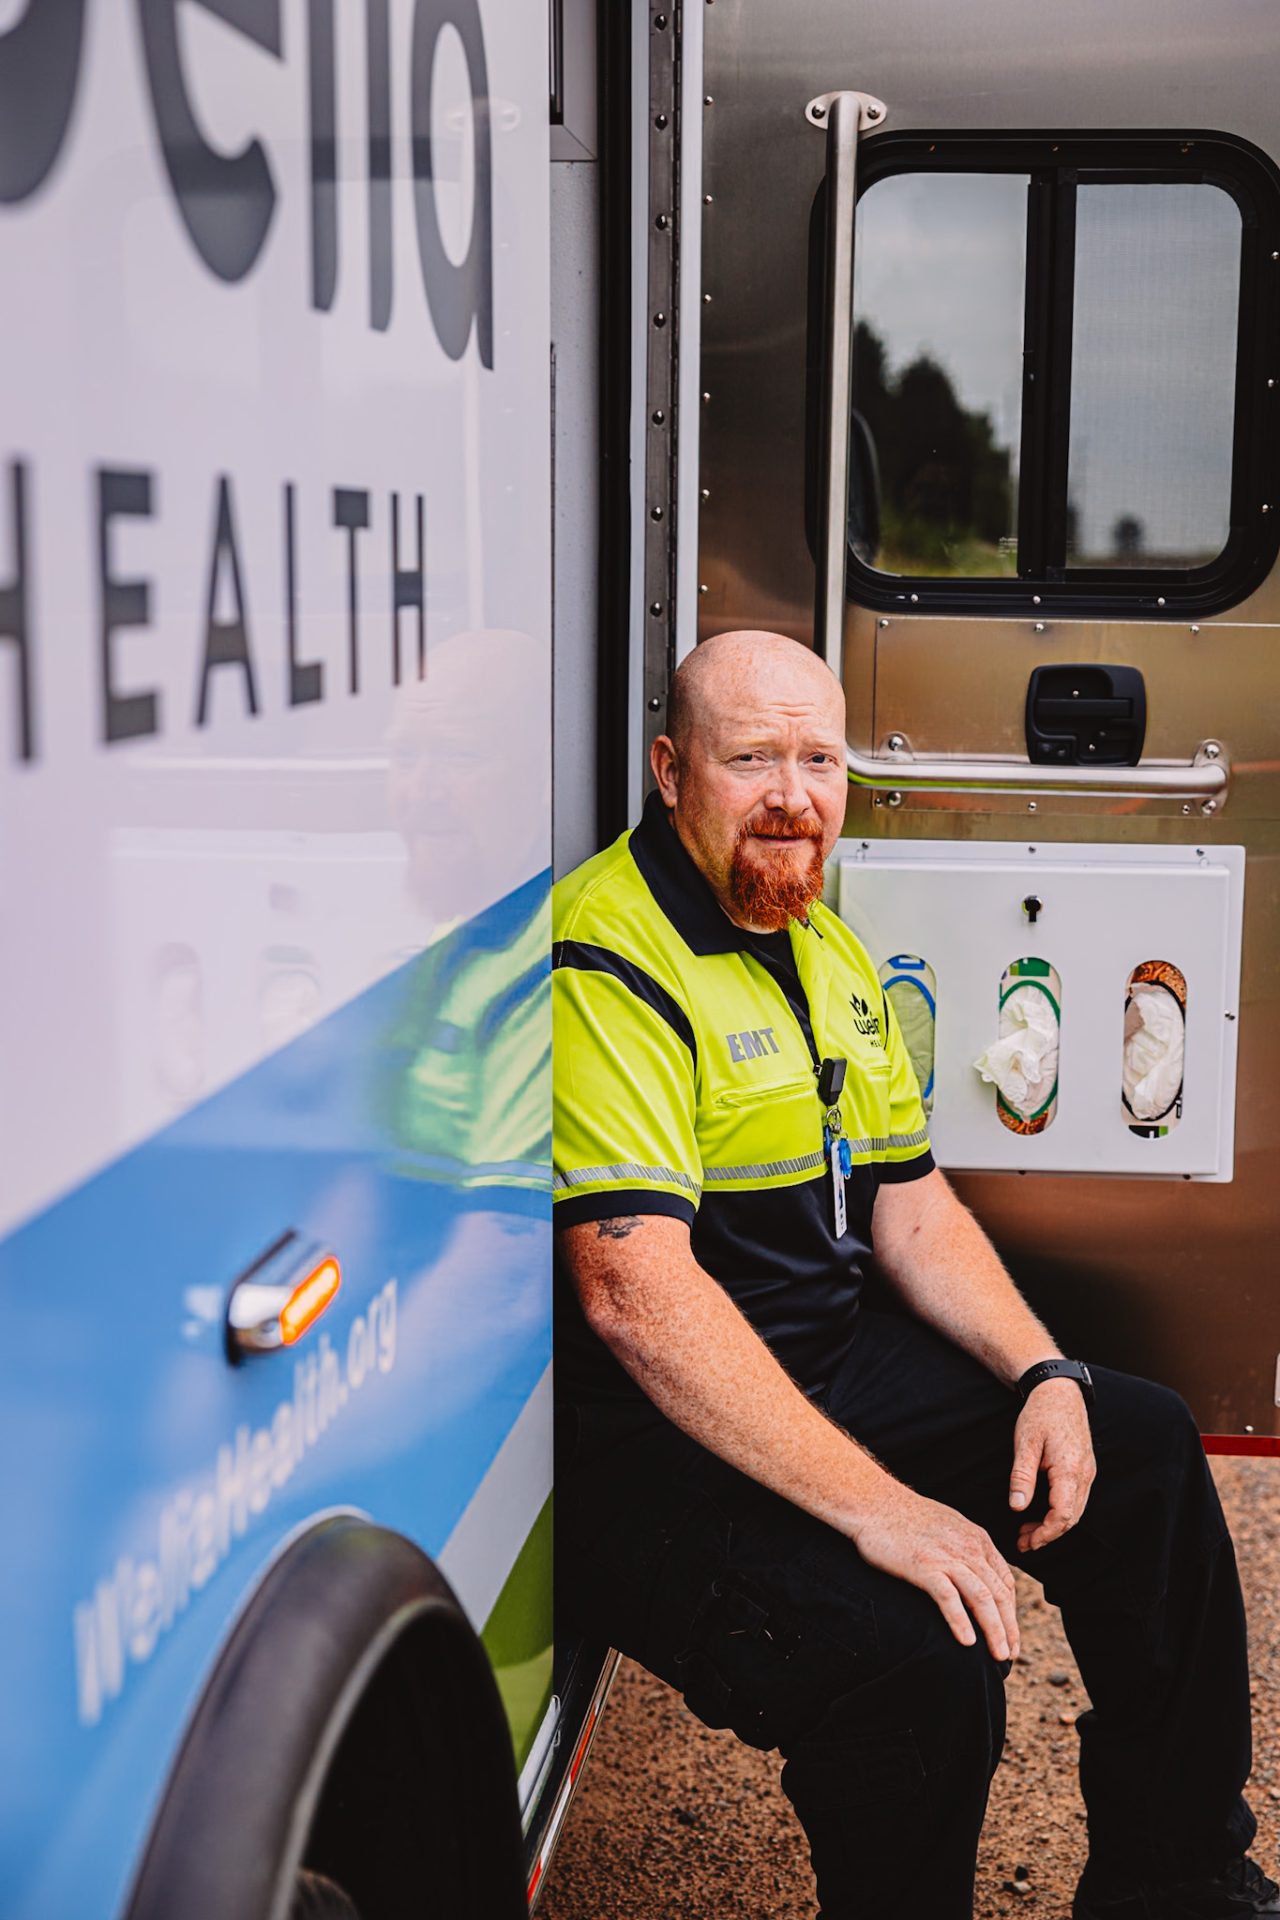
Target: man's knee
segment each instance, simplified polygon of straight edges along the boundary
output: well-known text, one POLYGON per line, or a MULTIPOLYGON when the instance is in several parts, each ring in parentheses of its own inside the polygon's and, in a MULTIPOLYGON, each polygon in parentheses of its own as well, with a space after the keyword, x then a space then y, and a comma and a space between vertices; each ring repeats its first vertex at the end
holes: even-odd
POLYGON ((1004 1724, 1004 1683, 1009 1663, 995 1660, 980 1632, 971 1646, 958 1641, 932 1598, 903 1582, 886 1580, 875 1601, 875 1648, 861 1675, 861 1686, 844 1697, 829 1697, 824 1714, 812 1733, 815 1741, 846 1744, 868 1727, 886 1733, 907 1725, 914 1729, 920 1751, 934 1763, 962 1754, 971 1760, 1000 1747, 1004 1724))
POLYGON ((1219 1546, 1227 1530, 1194 1416, 1179 1393, 1152 1381, 1096 1369, 1098 1397, 1095 1432, 1098 1472, 1084 1520, 1091 1530, 1112 1541, 1122 1558, 1135 1569, 1148 1562, 1153 1573, 1173 1554, 1219 1546))
POLYGON ((915 1588, 903 1588, 900 1605, 894 1608, 881 1633, 881 1653, 887 1675, 898 1678, 905 1694, 911 1699, 919 1722, 934 1730, 934 1744, 945 1748, 954 1743, 966 1748, 987 1734, 1002 1738, 1004 1718, 1004 1683, 1010 1664, 995 1659, 980 1631, 970 1646, 959 1642, 933 1600, 915 1588))
POLYGON ((1009 1664, 996 1661, 980 1635, 972 1646, 959 1643, 932 1601, 916 1589, 899 1585, 893 1607, 877 1606, 882 1619, 877 1670, 858 1691, 831 1700, 819 1720, 790 1748, 782 1782, 803 1816, 899 1801, 910 1802, 926 1787, 943 1801, 975 1794, 982 1800, 1003 1748, 1005 1720, 1004 1683, 1009 1664))
POLYGON ((996 1763, 1003 1738, 1005 1665, 994 1660, 981 1636, 973 1647, 958 1643, 931 1599, 900 1582, 886 1582, 891 1598, 872 1604, 862 1595, 850 1592, 836 1606, 827 1592, 805 1607, 731 1573, 715 1589, 677 1665, 676 1680, 690 1708, 707 1724, 730 1727, 753 1746, 813 1755, 820 1772, 833 1763, 837 1773, 858 1769, 886 1738, 905 1788, 913 1771, 909 1753, 921 1753, 931 1765, 996 1763), (889 1738, 904 1727, 915 1731, 905 1746, 889 1738))
POLYGON ((1100 1378, 1098 1390, 1101 1398, 1114 1401, 1131 1439, 1187 1445, 1198 1439, 1195 1421, 1185 1400, 1174 1390, 1160 1383, 1141 1377, 1099 1369, 1094 1372, 1100 1378))
POLYGON ((1174 1390, 1145 1378, 1095 1369, 1098 1399, 1094 1425, 1100 1477, 1105 1466, 1118 1476, 1148 1483, 1152 1478, 1205 1480, 1208 1471, 1196 1422, 1185 1400, 1174 1390))

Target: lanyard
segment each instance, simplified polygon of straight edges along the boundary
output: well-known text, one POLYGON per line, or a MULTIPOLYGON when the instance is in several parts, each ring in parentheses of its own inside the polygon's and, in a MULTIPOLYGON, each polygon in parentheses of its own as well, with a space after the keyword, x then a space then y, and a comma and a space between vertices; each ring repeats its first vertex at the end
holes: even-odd
POLYGON ((842 1237, 847 1229, 845 1183, 852 1171, 851 1151, 845 1134, 838 1100, 847 1073, 847 1060, 843 1057, 825 1057, 818 1066, 818 1094, 825 1111, 823 1136, 824 1154, 830 1168, 832 1184, 833 1226, 836 1238, 842 1237))
POLYGON ((845 1057, 823 1057, 819 1054, 804 986, 797 976, 789 976, 785 968, 778 965, 771 954, 752 945, 749 950, 779 986, 806 1043, 817 1079, 817 1093, 824 1112, 823 1154, 831 1172, 833 1223, 836 1238, 842 1237, 847 1229, 845 1184, 852 1171, 851 1151, 844 1133, 838 1099, 848 1070, 845 1057), (796 1001, 797 994, 804 1007, 803 1017, 796 1001))

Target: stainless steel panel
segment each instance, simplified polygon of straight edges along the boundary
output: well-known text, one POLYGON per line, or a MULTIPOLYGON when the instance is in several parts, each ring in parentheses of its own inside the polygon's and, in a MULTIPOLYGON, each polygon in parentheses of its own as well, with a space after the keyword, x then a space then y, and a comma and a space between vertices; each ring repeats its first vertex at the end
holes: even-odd
MULTIPOLYGON (((917 753, 1017 754, 1029 671, 1043 660, 1105 660, 1141 666, 1148 682, 1150 756, 1187 759, 1207 737, 1223 741, 1233 776, 1224 808, 1209 818, 1180 801, 908 793, 890 807, 890 787, 851 791, 847 833, 987 839, 1243 842, 1248 852, 1235 1183, 967 1175, 958 1183, 1064 1341, 1094 1358, 1153 1372, 1184 1390, 1207 1430, 1279 1432, 1273 1392, 1280 1337, 1280 1191, 1280 823, 1280 583, 1274 575, 1244 604, 1198 630, 1164 623, 930 619, 849 610, 844 653, 852 742, 871 752, 900 731, 917 753)), ((809 222, 824 163, 823 144, 803 118, 806 101, 835 87, 868 90, 887 104, 887 130, 1188 128, 1228 132, 1280 153, 1280 12, 1263 0, 1130 0, 1066 0, 1050 9, 1007 0, 949 9, 925 0, 815 0, 797 11, 719 0, 706 13, 704 278, 701 479, 708 492, 700 530, 701 632, 760 625, 811 639, 815 567, 805 528, 806 355, 809 348, 809 222)))

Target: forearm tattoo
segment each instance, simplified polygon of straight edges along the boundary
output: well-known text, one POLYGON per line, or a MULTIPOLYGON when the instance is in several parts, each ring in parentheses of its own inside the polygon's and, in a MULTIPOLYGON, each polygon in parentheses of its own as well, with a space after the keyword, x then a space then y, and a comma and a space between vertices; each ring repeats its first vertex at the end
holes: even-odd
POLYGON ((603 1219, 597 1222, 597 1238, 602 1239, 624 1240, 643 1225, 642 1218, 635 1216, 622 1216, 603 1219))

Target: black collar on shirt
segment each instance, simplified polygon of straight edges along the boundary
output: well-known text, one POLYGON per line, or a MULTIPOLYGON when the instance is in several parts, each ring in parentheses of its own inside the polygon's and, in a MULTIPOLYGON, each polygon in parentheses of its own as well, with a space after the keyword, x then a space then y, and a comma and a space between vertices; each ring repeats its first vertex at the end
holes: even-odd
POLYGON ((718 903, 708 883, 679 838, 660 795, 655 790, 645 801, 641 820, 630 836, 629 849, 656 902, 695 954, 706 955, 739 951, 748 945, 750 936, 731 921, 718 903))
POLYGON ((785 995, 816 1067, 819 1057, 809 1011, 793 958, 770 950, 771 936, 756 935, 735 925, 719 905, 706 880, 674 830, 660 796, 655 792, 647 797, 640 824, 632 831, 628 847, 660 908, 696 956, 740 952, 750 953, 765 967, 785 995))

